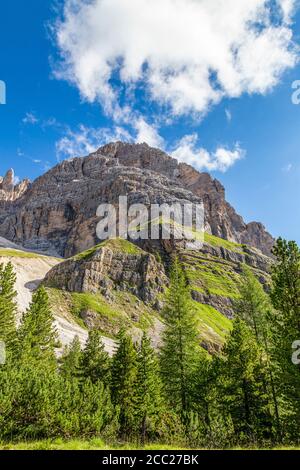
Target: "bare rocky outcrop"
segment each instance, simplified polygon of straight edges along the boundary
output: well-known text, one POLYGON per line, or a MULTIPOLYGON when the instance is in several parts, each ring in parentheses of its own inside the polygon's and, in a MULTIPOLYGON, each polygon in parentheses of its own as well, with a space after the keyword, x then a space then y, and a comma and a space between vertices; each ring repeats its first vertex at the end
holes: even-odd
POLYGON ((14 201, 21 197, 28 189, 30 185, 30 182, 27 178, 19 183, 15 184, 14 170, 10 168, 4 177, 0 177, 0 201, 14 201))
POLYGON ((156 304, 157 296, 162 293, 168 284, 163 265, 156 261, 154 256, 137 248, 135 253, 127 253, 120 249, 116 249, 115 245, 111 246, 112 241, 105 246, 96 246, 92 253, 67 260, 54 267, 45 277, 44 284, 49 287, 57 288, 71 292, 89 292, 93 294, 100 293, 109 301, 113 291, 127 291, 139 298, 146 304, 152 305, 156 304))
POLYGON ((166 203, 203 202, 205 207, 205 228, 207 232, 222 238, 239 243, 246 243, 269 255, 274 241, 261 224, 253 222, 247 225, 225 199, 225 190, 219 182, 206 173, 200 173, 190 166, 182 163, 164 153, 145 144, 127 144, 118 142, 107 145, 85 158, 75 158, 61 163, 31 184, 27 181, 13 187, 13 176, 10 171, 0 184, 0 235, 27 248, 39 250, 66 257, 72 256, 98 243, 96 232, 97 219, 96 212, 98 205, 105 202, 117 204, 119 195, 128 195, 128 203, 159 204, 166 203))

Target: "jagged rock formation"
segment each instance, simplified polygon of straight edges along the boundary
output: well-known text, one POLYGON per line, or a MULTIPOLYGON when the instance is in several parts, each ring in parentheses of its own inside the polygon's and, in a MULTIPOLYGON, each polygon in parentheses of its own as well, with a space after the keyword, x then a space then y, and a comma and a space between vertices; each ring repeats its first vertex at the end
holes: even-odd
POLYGON ((90 250, 63 262, 59 264, 48 273, 43 283, 49 287, 62 289, 71 292, 89 292, 94 294, 101 293, 107 300, 111 299, 112 292, 116 290, 125 291, 129 292, 139 298, 144 302, 152 306, 156 305, 159 294, 163 293, 165 288, 168 284, 163 265, 157 261, 153 255, 146 252, 124 240, 110 240, 90 250))
POLYGON ((10 169, 3 178, 0 175, 0 201, 14 201, 22 196, 27 190, 29 188, 30 182, 28 179, 26 179, 19 183, 15 185, 15 178, 13 169, 10 169))
POLYGON ((16 243, 20 243, 27 248, 41 250, 66 257, 71 256, 93 246, 100 241, 96 238, 96 226, 97 222, 96 211, 100 203, 107 202, 117 204, 119 195, 128 195, 128 204, 140 202, 147 205, 151 203, 204 202, 207 232, 222 238, 239 243, 245 243, 257 248, 268 255, 274 241, 261 224, 257 223, 245 224, 243 220, 225 200, 225 191, 221 184, 206 173, 200 173, 188 165, 180 163, 163 152, 143 144, 135 145, 118 142, 104 146, 86 158, 77 158, 63 162, 32 183, 25 182, 13 188, 11 172, 2 182, 0 188, 0 235, 16 243))

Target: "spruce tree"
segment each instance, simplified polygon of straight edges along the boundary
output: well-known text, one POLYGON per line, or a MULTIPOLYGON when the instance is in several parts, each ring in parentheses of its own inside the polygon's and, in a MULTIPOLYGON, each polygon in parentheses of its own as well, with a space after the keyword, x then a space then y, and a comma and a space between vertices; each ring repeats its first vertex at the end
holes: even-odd
POLYGON ((29 307, 23 316, 21 325, 19 330, 20 346, 20 355, 23 360, 39 360, 37 361, 49 360, 56 367, 55 353, 54 350, 58 343, 57 338, 57 333, 53 325, 54 320, 49 303, 48 295, 44 287, 40 287, 33 295, 32 301, 29 307))
POLYGON ((105 385, 109 385, 110 381, 110 369, 111 363, 110 358, 108 354, 105 350, 102 340, 101 332, 95 329, 94 329, 89 332, 88 340, 82 356, 82 372, 85 378, 90 378, 93 383, 100 381, 105 385))
POLYGON ((216 407, 216 381, 214 361, 208 354, 203 351, 199 356, 193 379, 193 393, 192 398, 193 404, 192 409, 197 413, 200 418, 201 425, 201 429, 197 430, 204 436, 212 435, 212 421, 214 418, 216 407))
POLYGON ((119 334, 118 339, 119 344, 118 349, 112 361, 111 383, 112 403, 119 408, 119 412, 120 432, 122 437, 127 438, 133 434, 135 425, 136 382, 137 380, 137 353, 134 345, 130 337, 126 335, 124 330, 122 329, 119 334))
POLYGON ((172 267, 170 279, 170 286, 165 307, 163 312, 163 316, 165 321, 165 329, 163 335, 163 344, 161 350, 161 369, 165 392, 167 398, 170 404, 183 418, 188 411, 191 405, 192 387, 192 379, 197 361, 197 354, 199 350, 199 344, 195 316, 191 299, 190 289, 187 284, 183 270, 177 258, 176 258, 172 267))
POLYGON ((60 371, 63 376, 67 378, 76 378, 80 379, 82 374, 82 369, 81 365, 82 361, 82 354, 80 341, 77 335, 75 337, 70 345, 65 347, 64 352, 60 360, 60 371))
POLYGON ((272 308, 270 299, 264 290, 261 284, 257 279, 250 268, 244 265, 239 290, 240 297, 235 301, 234 305, 235 313, 247 323, 255 335, 258 342, 262 344, 265 344, 268 334, 268 323, 267 318, 269 313, 272 308))
POLYGON ((271 293, 271 298, 275 311, 271 318, 274 347, 272 352, 279 371, 281 397, 283 401, 282 410, 286 417, 285 427, 293 436, 299 432, 300 424, 300 371, 299 364, 294 364, 292 360, 293 348, 293 343, 300 340, 300 250, 296 243, 292 241, 288 242, 279 238, 273 252, 277 260, 273 267, 272 274, 273 285, 271 293))
POLYGON ((260 359, 262 367, 266 368, 267 372, 265 383, 265 391, 270 395, 270 412, 274 415, 276 430, 279 438, 281 433, 280 426, 278 387, 278 381, 276 368, 272 358, 272 339, 270 319, 273 315, 273 309, 269 295, 264 290, 262 285, 257 279, 250 268, 246 266, 243 268, 242 281, 239 287, 240 296, 235 302, 234 306, 236 316, 244 320, 250 328, 255 336, 257 342, 260 347, 260 359))
POLYGON ((243 320, 236 318, 233 322, 233 328, 223 352, 224 357, 220 366, 218 379, 219 385, 219 402, 222 404, 224 412, 229 415, 232 421, 234 429, 234 436, 242 441, 250 439, 269 438, 271 431, 271 425, 268 404, 268 397, 266 394, 264 384, 266 373, 260 359, 260 351, 255 337, 243 320))
POLYGON ((17 343, 16 317, 17 311, 17 305, 15 300, 17 294, 15 290, 16 275, 13 268, 12 264, 9 263, 5 266, 0 263, 0 341, 5 342, 6 351, 11 353, 15 351, 17 343))
POLYGON ((137 362, 136 409, 135 411, 138 419, 138 427, 139 433, 142 443, 145 443, 147 437, 149 437, 155 433, 155 424, 159 419, 162 408, 162 386, 160 378, 158 359, 151 345, 151 341, 144 332, 138 352, 137 362))

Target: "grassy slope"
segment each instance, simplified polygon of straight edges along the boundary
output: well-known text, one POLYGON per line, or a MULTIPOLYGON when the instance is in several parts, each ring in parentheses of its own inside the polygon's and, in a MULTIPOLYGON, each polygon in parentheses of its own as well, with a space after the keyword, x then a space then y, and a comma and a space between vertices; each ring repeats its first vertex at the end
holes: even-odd
MULTIPOLYGON (((127 328, 147 329, 152 326, 154 318, 159 318, 159 314, 148 307, 131 294, 127 293, 113 292, 113 302, 108 302, 101 294, 81 293, 70 293, 53 289, 48 289, 54 311, 69 320, 75 318, 80 327, 84 325, 79 313, 84 310, 90 310, 98 314, 101 319, 101 328, 106 335, 114 337, 120 326, 123 325, 127 328)), ((183 260, 189 280, 193 289, 205 293, 235 299, 238 295, 239 275, 235 271, 232 263, 208 256, 203 256, 199 253, 185 251, 183 255, 183 260)), ((199 319, 199 327, 203 339, 207 342, 220 345, 224 342, 226 335, 230 329, 230 321, 212 307, 193 302, 199 319)), ((131 255, 144 254, 143 250, 126 240, 120 239, 113 239, 102 243, 73 257, 82 260, 89 259, 98 248, 105 247, 131 255)), ((235 252, 243 252, 243 246, 205 233, 205 242, 213 246, 222 247, 235 252)), ((38 258, 43 256, 39 254, 4 248, 0 250, 0 256, 26 258, 38 258)))
POLYGON ((105 247, 112 249, 114 251, 119 251, 123 253, 129 254, 136 255, 144 253, 143 250, 126 240, 118 238, 114 239, 111 239, 103 242, 77 255, 73 257, 73 259, 80 260, 86 260, 90 258, 98 249, 105 247))
MULTIPOLYGON (((75 318, 80 327, 85 327, 79 313, 85 310, 89 310, 99 315, 102 333, 114 339, 121 325, 128 329, 137 328, 144 330, 152 327, 154 318, 162 320, 158 313, 147 306, 136 297, 129 293, 113 291, 112 296, 113 300, 109 302, 100 294, 84 293, 71 293, 49 288, 48 290, 55 313, 59 314, 59 310, 63 311, 66 318, 75 318)), ((227 334, 230 330, 231 322, 212 307, 194 302, 194 306, 199 322, 199 329, 203 340, 207 343, 219 346, 223 343, 227 334)), ((236 283, 231 281, 231 276, 227 278, 222 267, 216 265, 219 271, 214 273, 202 265, 198 259, 189 270, 190 277, 194 279, 192 286, 200 290, 208 290, 213 293, 227 296, 236 295, 236 283)), ((128 241, 119 239, 114 239, 102 243, 74 257, 79 260, 86 260, 94 254, 96 250, 102 247, 108 247, 112 250, 134 255, 143 254, 143 250, 128 241)), ((218 239, 213 237, 215 245, 218 239)))
POLYGON ((194 253, 192 254, 187 252, 182 254, 182 257, 188 278, 193 289, 201 292, 229 298, 234 298, 238 297, 238 288, 240 281, 240 275, 236 273, 234 264, 229 262, 220 262, 220 260, 212 257, 205 257, 194 253))
MULTIPOLYGON (((160 318, 158 313, 148 307, 131 294, 127 293, 113 292, 113 301, 108 302, 101 294, 83 293, 69 293, 53 289, 48 289, 54 307, 63 305, 68 317, 74 317, 80 326, 84 326, 80 313, 85 310, 89 310, 98 314, 101 321, 101 328, 103 333, 114 338, 120 326, 123 325, 127 328, 147 329, 152 326, 154 318, 160 318)), ((182 256, 192 288, 201 292, 225 297, 234 298, 238 296, 239 275, 234 270, 233 266, 229 261, 220 263, 219 259, 211 257, 203 258, 199 253, 185 251, 182 256)), ((194 302, 194 306, 199 322, 199 328, 201 336, 206 343, 214 344, 221 346, 231 328, 231 322, 223 315, 212 307, 194 302)), ((143 250, 126 240, 120 239, 113 239, 104 242, 75 256, 74 259, 81 260, 88 260, 100 247, 108 247, 112 250, 134 255, 144 254, 143 250)), ((205 233, 205 242, 213 246, 223 247, 231 251, 242 252, 242 245, 227 241, 205 233)))
POLYGON ((204 236, 204 241, 208 244, 212 246, 218 247, 222 247, 235 252, 239 252, 242 253, 243 251, 243 246, 242 244, 238 244, 215 236, 207 233, 205 233, 204 236))
POLYGON ((231 329, 231 321, 211 306, 198 303, 198 302, 193 301, 193 306, 195 309, 198 321, 199 328, 202 337, 206 342, 213 343, 220 345, 224 342, 226 337, 231 329))
POLYGON ((42 258, 46 258, 59 259, 54 257, 50 257, 38 253, 22 251, 23 250, 17 250, 9 248, 0 248, 0 257, 22 258, 33 259, 42 258))
POLYGON ((105 336, 115 338, 121 326, 123 326, 127 329, 138 328, 142 330, 153 327, 154 318, 158 318, 158 314, 139 300, 138 298, 131 294, 126 292, 113 292, 113 300, 109 303, 101 294, 85 293, 71 293, 52 288, 47 288, 51 304, 55 314, 60 314, 60 309, 63 310, 65 318, 74 318, 79 325, 84 328, 84 323, 80 316, 80 312, 88 310, 98 314, 100 322, 100 329, 105 336))

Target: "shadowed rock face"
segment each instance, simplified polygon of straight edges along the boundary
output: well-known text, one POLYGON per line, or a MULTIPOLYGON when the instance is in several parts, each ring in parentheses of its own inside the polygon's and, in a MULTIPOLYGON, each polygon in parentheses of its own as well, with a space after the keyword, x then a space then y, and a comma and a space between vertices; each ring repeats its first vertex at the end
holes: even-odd
POLYGON ((257 248, 269 256, 274 241, 261 224, 254 222, 247 225, 243 220, 226 201, 224 188, 219 182, 206 173, 200 173, 188 165, 180 163, 160 150, 152 148, 145 144, 126 144, 120 142, 107 145, 85 158, 76 158, 63 162, 38 179, 31 185, 26 181, 14 188, 10 174, 0 184, 0 235, 16 243, 20 243, 27 248, 42 250, 67 257, 83 251, 99 242, 96 236, 97 219, 96 214, 97 207, 102 203, 107 202, 117 204, 120 195, 128 195, 128 203, 142 203, 147 205, 151 203, 204 202, 206 231, 216 236, 240 243, 244 243, 257 248))

